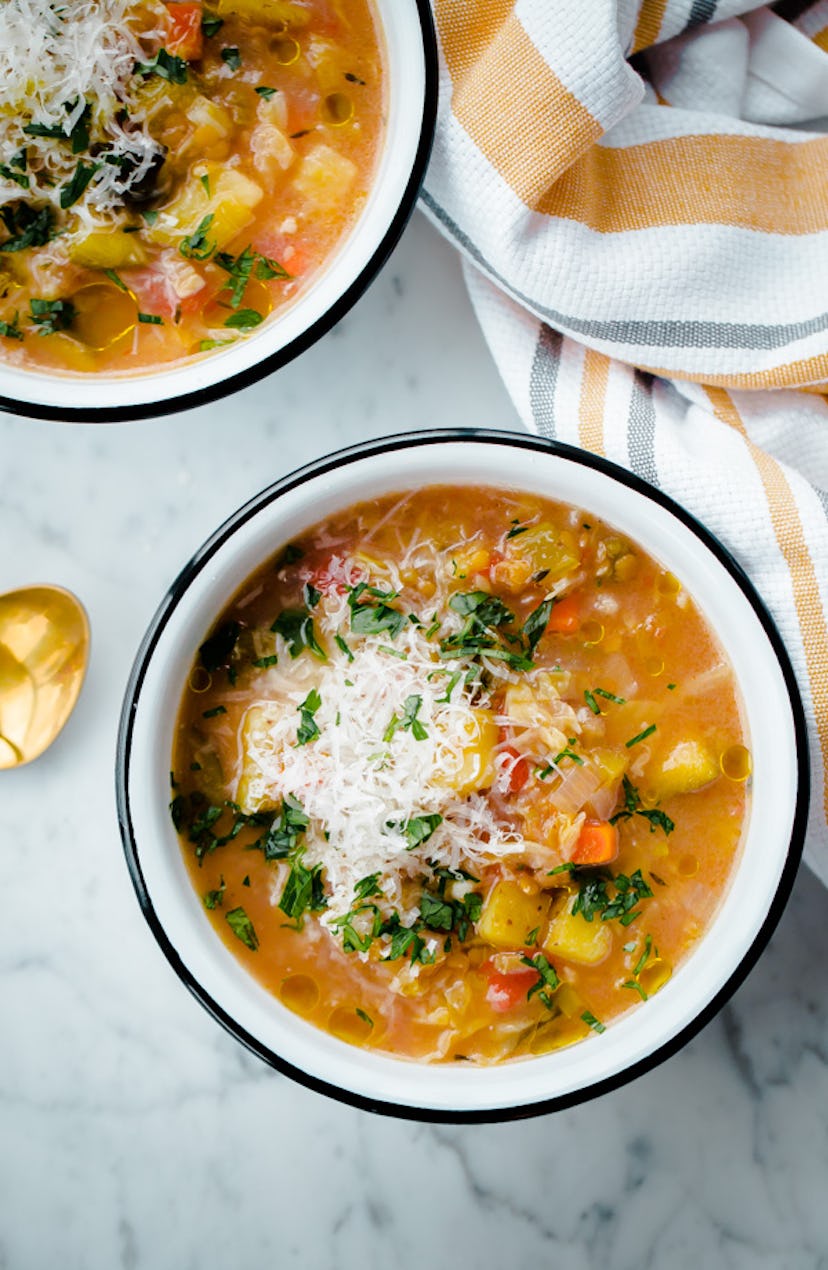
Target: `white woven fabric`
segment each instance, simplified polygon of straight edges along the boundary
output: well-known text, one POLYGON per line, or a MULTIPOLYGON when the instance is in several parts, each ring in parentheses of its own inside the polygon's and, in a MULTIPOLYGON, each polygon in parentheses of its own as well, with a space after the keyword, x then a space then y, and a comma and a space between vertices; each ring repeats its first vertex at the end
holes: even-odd
POLYGON ((744 0, 439 0, 433 1, 441 48, 441 101, 435 148, 422 199, 426 212, 463 253, 470 295, 499 369, 527 428, 599 452, 668 492, 708 525, 744 566, 774 616, 796 669, 811 731, 813 790, 806 860, 828 884, 828 401, 828 140, 819 121, 828 111, 828 3, 781 0, 772 10, 744 0))

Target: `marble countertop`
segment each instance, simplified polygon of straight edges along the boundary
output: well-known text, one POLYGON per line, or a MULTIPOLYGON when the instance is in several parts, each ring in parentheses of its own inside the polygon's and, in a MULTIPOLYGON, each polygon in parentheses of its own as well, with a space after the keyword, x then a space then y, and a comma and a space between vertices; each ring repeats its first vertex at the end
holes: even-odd
POLYGON ((631 1085, 579 1108, 532 1121, 492 1127, 431 1127, 373 1117, 299 1088, 251 1057, 213 1022, 173 976, 139 911, 122 857, 114 805, 112 768, 120 699, 141 634, 178 567, 225 516, 272 479, 336 447, 384 433, 438 425, 519 426, 474 321, 453 253, 417 215, 384 274, 341 325, 292 366, 226 402, 158 421, 120 426, 64 426, 0 417, 0 591, 39 580, 63 583, 82 596, 91 617, 94 652, 77 712, 51 751, 29 768, 0 774, 0 1270, 212 1270, 219 1267, 334 1269, 466 1265, 524 1270, 638 1270, 642 1267, 826 1270, 828 1254, 828 893, 804 872, 772 943, 730 1005, 679 1055, 631 1085))

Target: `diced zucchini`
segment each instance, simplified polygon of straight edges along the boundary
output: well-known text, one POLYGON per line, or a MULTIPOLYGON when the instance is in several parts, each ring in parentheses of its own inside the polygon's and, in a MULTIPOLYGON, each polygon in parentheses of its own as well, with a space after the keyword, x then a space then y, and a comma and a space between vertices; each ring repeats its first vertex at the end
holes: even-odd
POLYGON ((137 234, 120 231, 93 231, 73 245, 70 249, 69 255, 73 263, 80 266, 105 270, 139 267, 146 263, 147 254, 137 234))
POLYGON ((506 949, 516 949, 526 946, 528 935, 543 927, 550 904, 549 896, 543 893, 528 896, 515 881, 504 880, 496 883, 486 900, 476 930, 479 937, 493 946, 506 949))
POLYGON ((588 922, 579 914, 573 916, 571 909, 574 897, 559 910, 550 923, 543 942, 543 949, 548 955, 578 964, 593 965, 603 961, 609 953, 612 945, 612 934, 607 925, 595 920, 588 922))
POLYGON ((714 755, 705 743, 699 739, 689 739, 676 745, 654 770, 650 772, 651 791, 657 800, 662 801, 675 795, 693 792, 709 784, 719 776, 719 765, 714 755))
POLYGON ((160 211, 157 221, 143 231, 147 237, 160 244, 180 247, 184 240, 195 234, 208 216, 213 217, 204 232, 206 240, 218 250, 224 250, 253 219, 253 212, 263 197, 262 188, 238 171, 214 162, 207 162, 196 166, 190 179, 173 201, 160 211))

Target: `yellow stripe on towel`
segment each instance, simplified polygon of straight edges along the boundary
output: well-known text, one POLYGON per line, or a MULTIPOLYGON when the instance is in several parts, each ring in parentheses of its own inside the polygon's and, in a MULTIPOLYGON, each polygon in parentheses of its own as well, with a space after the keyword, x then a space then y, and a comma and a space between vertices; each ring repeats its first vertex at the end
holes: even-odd
POLYGON ((823 672, 828 663, 828 636, 815 569, 795 499, 783 469, 773 457, 752 442, 743 422, 728 393, 720 389, 708 388, 707 393, 715 415, 742 435, 759 473, 763 485, 776 538, 790 574, 796 611, 800 626, 825 774, 824 793, 825 812, 828 817, 828 676, 823 672))

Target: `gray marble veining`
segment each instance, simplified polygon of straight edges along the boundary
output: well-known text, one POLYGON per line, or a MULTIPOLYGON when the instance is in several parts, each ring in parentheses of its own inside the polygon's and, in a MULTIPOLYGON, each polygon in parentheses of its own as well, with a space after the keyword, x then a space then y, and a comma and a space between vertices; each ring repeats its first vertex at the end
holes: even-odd
POLYGON ((425 1126, 368 1116, 309 1093, 270 1071, 219 1030, 173 976, 142 919, 122 859, 113 801, 112 765, 120 699, 141 632, 179 566, 222 519, 269 480, 331 449, 382 433, 442 424, 517 426, 516 416, 487 356, 462 287, 458 261, 422 220, 415 218, 389 267, 349 318, 297 363, 227 402, 172 418, 118 427, 48 425, 0 417, 0 590, 38 580, 62 582, 84 598, 93 626, 93 656, 79 707, 57 744, 34 766, 0 776, 0 1269, 14 1270, 212 1270, 228 1266, 354 1270, 465 1265, 516 1270, 698 1270, 827 1270, 828 1258, 828 894, 805 873, 770 947, 728 1007, 690 1046, 649 1075, 586 1106, 534 1121, 482 1128, 425 1126))

